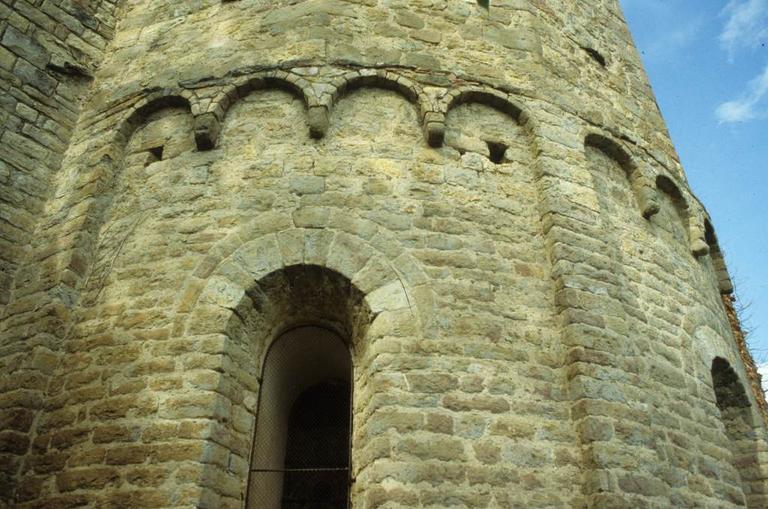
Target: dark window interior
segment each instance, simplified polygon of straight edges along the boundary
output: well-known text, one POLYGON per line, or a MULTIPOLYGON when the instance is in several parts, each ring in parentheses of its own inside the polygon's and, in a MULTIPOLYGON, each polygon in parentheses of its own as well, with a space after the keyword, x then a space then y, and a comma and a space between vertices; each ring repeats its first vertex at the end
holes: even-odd
POLYGON ((326 382, 308 388, 298 397, 291 410, 286 449, 284 486, 281 507, 285 509, 347 509, 349 492, 349 461, 350 387, 344 382, 326 382))
POLYGON ((497 142, 487 141, 486 143, 489 149, 489 158, 493 163, 498 164, 502 164, 504 156, 508 147, 504 144, 497 142))
POLYGON ((728 362, 721 358, 715 358, 712 365, 712 376, 716 402, 728 441, 726 441, 733 455, 733 467, 738 474, 742 484, 743 492, 747 497, 747 507, 765 507, 759 493, 753 492, 752 486, 757 485, 762 482, 762 475, 760 465, 759 448, 754 430, 756 425, 753 420, 751 404, 746 391, 737 374, 728 362), (758 495, 758 497, 753 497, 749 495, 758 495))
POLYGON ((164 148, 162 145, 157 147, 153 147, 148 149, 149 157, 147 158, 146 165, 162 160, 163 156, 164 148))

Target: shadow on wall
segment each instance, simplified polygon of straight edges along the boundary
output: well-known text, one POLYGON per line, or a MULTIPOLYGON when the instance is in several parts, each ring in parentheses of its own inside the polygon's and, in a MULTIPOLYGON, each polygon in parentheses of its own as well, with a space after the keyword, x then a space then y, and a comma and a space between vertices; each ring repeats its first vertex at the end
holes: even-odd
POLYGON ((711 369, 713 388, 730 449, 734 468, 738 473, 747 504, 750 509, 763 509, 768 500, 764 491, 767 478, 760 464, 759 451, 760 447, 759 434, 759 426, 756 425, 754 412, 744 387, 735 371, 724 358, 714 358, 711 369))

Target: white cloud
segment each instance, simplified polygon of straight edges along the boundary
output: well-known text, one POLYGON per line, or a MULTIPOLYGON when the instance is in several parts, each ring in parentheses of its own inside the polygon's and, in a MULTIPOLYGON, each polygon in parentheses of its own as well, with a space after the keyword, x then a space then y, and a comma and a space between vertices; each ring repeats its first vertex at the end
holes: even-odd
POLYGON ((768 38, 768 0, 730 0, 721 13, 728 19, 719 37, 721 45, 727 50, 732 59, 737 50, 757 47, 766 42, 768 38))
POLYGON ((678 56, 684 50, 693 44, 698 36, 703 24, 701 19, 690 20, 686 25, 678 29, 667 31, 662 35, 656 39, 654 43, 648 47, 648 58, 673 58, 678 56))
POLYGON ((768 94, 768 64, 760 75, 750 81, 745 92, 739 98, 723 103, 717 108, 715 113, 717 118, 720 123, 732 123, 743 122, 759 118, 766 117, 768 113, 768 107, 763 104, 763 100, 768 94))

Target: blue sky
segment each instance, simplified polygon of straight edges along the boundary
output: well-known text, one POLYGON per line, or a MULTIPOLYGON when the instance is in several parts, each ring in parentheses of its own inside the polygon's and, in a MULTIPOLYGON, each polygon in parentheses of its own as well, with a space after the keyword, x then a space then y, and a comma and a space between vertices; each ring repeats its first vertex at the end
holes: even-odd
POLYGON ((765 364, 765 379, 768 375, 768 218, 768 0, 620 0, 661 109, 693 190, 709 210, 741 302, 749 307, 741 313, 750 332, 749 342, 756 360, 765 364))

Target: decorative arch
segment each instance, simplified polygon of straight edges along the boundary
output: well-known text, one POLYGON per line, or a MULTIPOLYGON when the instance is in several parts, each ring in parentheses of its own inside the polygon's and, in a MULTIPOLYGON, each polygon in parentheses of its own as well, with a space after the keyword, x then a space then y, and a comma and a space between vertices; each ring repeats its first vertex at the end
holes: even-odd
POLYGON ((283 71, 272 71, 254 75, 238 81, 225 87, 211 100, 206 109, 196 116, 195 134, 198 145, 207 149, 214 148, 217 144, 222 125, 230 108, 237 102, 256 90, 265 90, 270 89, 283 90, 302 100, 308 111, 308 118, 310 133, 315 138, 322 137, 327 129, 327 108, 320 104, 320 100, 309 82, 299 76, 283 71))
POLYGON ((451 109, 462 104, 471 103, 483 104, 508 115, 524 128, 534 137, 537 130, 533 124, 532 119, 508 94, 488 87, 466 86, 452 90, 442 97, 433 116, 425 123, 425 131, 432 146, 441 146, 444 140, 445 130, 445 117, 451 109))
POLYGON ((747 507, 751 509, 765 507, 766 499, 765 488, 768 477, 760 460, 759 453, 760 447, 757 430, 758 426, 751 401, 740 378, 728 361, 721 357, 715 357, 711 366, 712 386, 719 415, 727 440, 727 444, 732 454, 733 467, 738 474, 747 507))
POLYGON ((711 257, 720 293, 724 295, 731 295, 734 291, 734 287, 725 262, 723 253, 721 249, 713 226, 709 218, 704 218, 704 229, 705 241, 708 246, 709 253, 711 257))
POLYGON ((303 100, 305 105, 309 105, 314 94, 311 89, 309 82, 290 73, 265 73, 267 74, 253 76, 244 81, 234 85, 236 92, 236 97, 241 98, 256 90, 265 89, 277 89, 284 90, 303 100))
POLYGON ((380 88, 394 91, 398 93, 418 108, 420 116, 431 109, 429 102, 419 85, 415 82, 405 77, 386 70, 370 71, 362 70, 347 73, 333 81, 334 88, 329 105, 330 109, 345 95, 357 89, 369 87, 374 88, 380 88))
POLYGON ((143 98, 135 105, 131 108, 127 114, 119 123, 115 132, 115 142, 122 148, 127 144, 135 130, 141 126, 151 114, 165 108, 180 107, 192 112, 191 93, 187 91, 176 92, 169 89, 166 89, 154 92, 143 98))
MULTIPOLYGON (((448 94, 441 102, 441 107, 446 115, 443 124, 444 129, 446 120, 452 111, 463 105, 477 104, 487 107, 504 115, 520 127, 529 138, 533 135, 533 130, 529 123, 528 117, 520 107, 505 94, 496 90, 477 87, 464 87, 448 94)), ((502 163, 505 153, 509 147, 508 140, 495 139, 486 132, 482 132, 480 137, 485 147, 476 147, 481 151, 493 162, 497 164, 502 163)), ((473 117, 484 117, 483 113, 478 111, 473 117)))
POLYGON ((337 103, 346 95, 361 88, 379 88, 396 92, 417 108, 419 118, 425 128, 435 109, 419 84, 405 77, 390 71, 382 70, 362 70, 349 72, 331 81, 332 90, 327 102, 326 117, 337 103))
POLYGON ((687 220, 690 210, 688 201, 674 181, 665 175, 658 175, 656 179, 656 185, 658 189, 664 192, 673 198, 676 207, 681 216, 687 220))
POLYGON ((656 187, 659 192, 669 197, 676 212, 682 222, 689 247, 693 255, 699 257, 707 254, 709 250, 707 245, 703 238, 704 234, 703 229, 697 223, 691 207, 688 200, 679 187, 673 180, 665 175, 658 175, 656 178, 656 187))
POLYGON ((68 267, 71 275, 67 275, 67 286, 72 285, 67 298, 74 303, 78 300, 87 274, 92 267, 92 255, 98 242, 98 231, 104 220, 104 216, 112 201, 111 192, 124 164, 125 151, 133 135, 139 127, 143 125, 152 114, 167 108, 182 108, 191 113, 191 104, 192 94, 186 91, 181 93, 168 89, 154 91, 141 98, 123 114, 122 118, 113 123, 106 141, 101 149, 87 155, 86 159, 76 164, 76 168, 84 168, 77 175, 78 184, 73 187, 66 202, 62 204, 62 210, 77 227, 67 226, 66 229, 78 232, 67 239, 67 245, 62 246, 59 239, 45 239, 50 245, 57 244, 61 253, 69 258, 62 266, 68 267))
POLYGON ((597 149, 616 161, 624 171, 636 197, 644 218, 649 219, 660 211, 655 185, 638 167, 629 153, 615 141, 601 134, 595 132, 587 134, 584 142, 585 146, 597 149))

